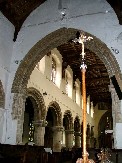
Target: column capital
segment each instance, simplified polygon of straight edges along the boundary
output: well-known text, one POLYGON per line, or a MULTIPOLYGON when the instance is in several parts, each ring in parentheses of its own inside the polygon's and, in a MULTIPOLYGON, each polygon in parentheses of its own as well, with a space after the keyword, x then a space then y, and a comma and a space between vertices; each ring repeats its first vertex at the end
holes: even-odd
POLYGON ((53 128, 52 126, 52 131, 55 132, 56 131, 61 132, 59 131, 64 131, 64 127, 62 126, 54 126, 53 128))
POLYGON ((43 120, 41 120, 33 121, 34 126, 40 127, 38 126, 42 127, 46 127, 48 123, 45 119, 43 120))
POLYGON ((74 130, 74 135, 77 136, 81 136, 81 132, 75 132, 74 130))
POLYGON ((72 129, 68 130, 65 130, 66 134, 74 134, 74 130, 72 129))

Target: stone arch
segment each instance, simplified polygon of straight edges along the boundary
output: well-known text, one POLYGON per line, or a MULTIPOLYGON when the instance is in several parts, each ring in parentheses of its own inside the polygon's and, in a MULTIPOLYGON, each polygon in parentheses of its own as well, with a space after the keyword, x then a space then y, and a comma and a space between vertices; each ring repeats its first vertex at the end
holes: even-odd
POLYGON ((56 101, 53 101, 49 103, 48 109, 51 108, 54 116, 54 126, 61 126, 62 124, 62 120, 61 109, 59 105, 56 101))
MULTIPOLYGON (((23 120, 23 116, 26 92, 27 88, 28 81, 33 70, 36 65, 48 52, 57 47, 65 43, 70 40, 74 39, 76 36, 76 34, 79 29, 67 28, 63 28, 59 29, 49 34, 36 43, 30 50, 23 59, 18 68, 15 75, 12 86, 11 91, 13 94, 14 92, 13 99, 12 118, 17 118, 19 122, 21 120, 21 124, 17 123, 17 143, 21 143, 21 135, 23 120)), ((106 66, 109 77, 110 78, 117 73, 119 77, 122 80, 121 72, 118 64, 114 56, 105 44, 99 39, 94 36, 93 36, 88 33, 84 32, 86 36, 92 36, 93 40, 86 43, 85 42, 85 47, 96 54, 101 60, 104 64, 106 66)), ((61 117, 59 121, 61 125, 61 117)))
MULTIPOLYGON (((36 89, 32 87, 31 87, 27 89, 27 95, 31 97, 36 101, 37 106, 36 108, 35 106, 36 110, 35 112, 34 110, 35 116, 34 120, 36 118, 37 121, 42 120, 44 120, 46 117, 46 108, 43 97, 40 92, 36 89)), ((34 101, 33 104, 35 105, 34 101)))
MULTIPOLYGON (((79 29, 65 28, 61 28, 49 34, 34 45, 26 55, 22 62, 20 64, 17 71, 16 72, 12 87, 12 92, 15 93, 22 92, 23 89, 26 89, 28 81, 29 78, 34 68, 39 61, 44 56, 50 51, 54 48, 58 47, 58 46, 67 42, 67 41, 76 37, 76 33, 78 30, 79 29)), ((117 73, 118 73, 121 79, 120 69, 118 64, 114 56, 108 48, 104 43, 94 36, 91 35, 93 38, 93 40, 86 43, 85 47, 93 52, 102 60, 106 67, 108 72, 109 76, 110 77, 117 73)), ((85 34, 89 36, 90 34, 86 33, 85 34)))
POLYGON ((70 130, 74 128, 73 125, 73 119, 72 114, 70 110, 66 110, 64 114, 64 118, 66 118, 66 123, 65 121, 66 125, 66 129, 65 127, 66 130, 70 130))
POLYGON ((0 108, 4 108, 5 104, 5 95, 2 83, 1 79, 0 82, 0 108))

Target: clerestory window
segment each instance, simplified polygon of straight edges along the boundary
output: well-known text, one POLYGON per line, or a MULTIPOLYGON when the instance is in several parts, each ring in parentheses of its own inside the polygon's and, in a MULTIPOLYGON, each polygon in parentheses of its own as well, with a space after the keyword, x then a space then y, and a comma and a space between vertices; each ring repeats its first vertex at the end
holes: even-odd
POLYGON ((54 58, 52 58, 52 67, 51 76, 51 80, 54 84, 56 80, 56 60, 55 62, 54 58))

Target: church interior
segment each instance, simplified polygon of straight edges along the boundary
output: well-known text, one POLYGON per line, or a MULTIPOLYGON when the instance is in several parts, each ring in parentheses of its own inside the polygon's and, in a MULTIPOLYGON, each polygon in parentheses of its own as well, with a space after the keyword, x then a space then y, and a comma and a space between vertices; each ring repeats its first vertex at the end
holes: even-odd
POLYGON ((88 157, 96 162, 105 162, 109 161, 115 163, 121 163, 122 157, 122 100, 122 59, 121 55, 122 51, 122 0, 89 0, 34 0, 36 1, 28 0, 0 0, 0 75, 0 162, 5 163, 9 162, 18 163, 86 163, 90 161, 82 161, 77 162, 78 158, 82 158, 88 152, 88 157), (81 37, 82 32, 84 37, 81 37))

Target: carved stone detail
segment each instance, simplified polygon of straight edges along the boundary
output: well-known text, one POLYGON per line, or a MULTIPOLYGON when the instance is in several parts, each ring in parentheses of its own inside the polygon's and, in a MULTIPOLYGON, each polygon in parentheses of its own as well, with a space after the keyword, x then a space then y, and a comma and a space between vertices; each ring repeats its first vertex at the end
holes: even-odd
POLYGON ((74 134, 74 130, 73 129, 71 130, 65 130, 65 133, 68 134, 74 134))
POLYGON ((57 132, 64 131, 64 127, 62 126, 54 126, 53 128, 52 126, 52 131, 55 132, 57 132))
POLYGON ((33 121, 34 126, 37 127, 46 127, 48 123, 46 120, 41 120, 39 121, 33 121))

